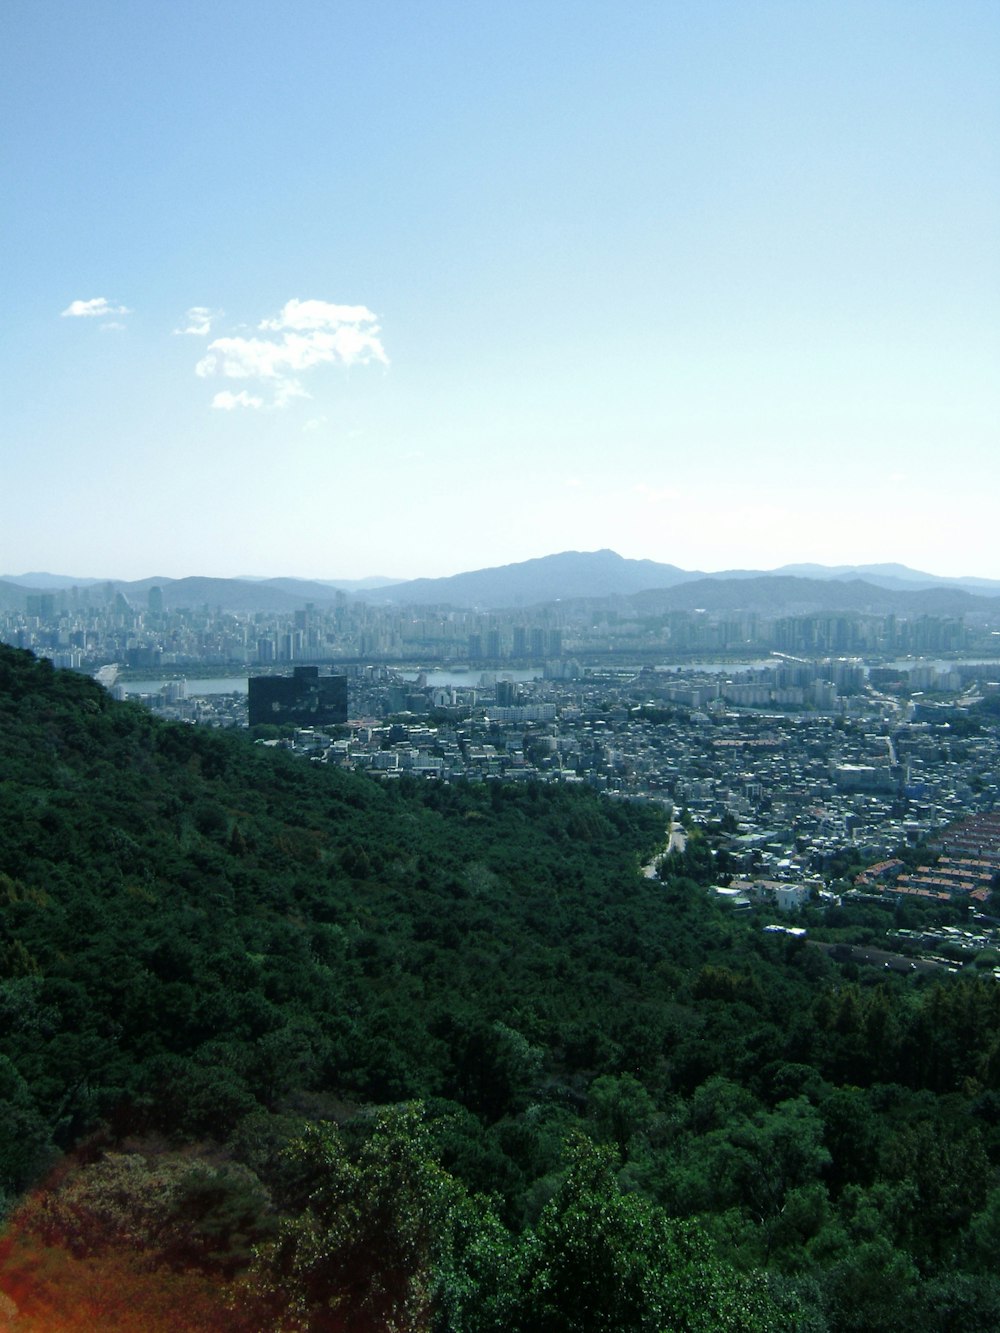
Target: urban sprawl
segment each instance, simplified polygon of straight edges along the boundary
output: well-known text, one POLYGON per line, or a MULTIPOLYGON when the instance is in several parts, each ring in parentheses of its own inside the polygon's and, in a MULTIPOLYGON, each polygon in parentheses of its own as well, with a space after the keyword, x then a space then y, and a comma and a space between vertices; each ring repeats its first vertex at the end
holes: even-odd
POLYGON ((1000 661, 995 627, 939 617, 843 616, 718 617, 678 611, 650 620, 622 621, 605 605, 489 613, 387 609, 348 599, 287 613, 165 610, 156 587, 140 609, 109 587, 27 597, 25 611, 0 616, 0 638, 69 668, 94 673, 118 698, 136 698, 167 717, 210 726, 247 727, 247 677, 305 675, 347 677, 346 717, 333 724, 258 728, 260 743, 284 746, 311 761, 368 771, 386 780, 584 783, 612 798, 662 801, 686 827, 709 831, 720 869, 717 890, 739 911, 762 901, 787 911, 834 896, 967 905, 967 926, 944 927, 944 940, 972 950, 994 942, 989 896, 1000 872, 1000 714, 975 707, 1000 694, 1000 661), (906 849, 927 849, 927 860, 898 854, 906 849), (209 693, 198 681, 216 677, 209 693))

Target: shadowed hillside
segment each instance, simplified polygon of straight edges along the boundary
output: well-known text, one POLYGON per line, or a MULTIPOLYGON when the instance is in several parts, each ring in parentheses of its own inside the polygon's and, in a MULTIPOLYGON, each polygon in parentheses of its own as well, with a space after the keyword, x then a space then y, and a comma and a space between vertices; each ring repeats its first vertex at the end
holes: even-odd
MULTIPOLYGON (((189 1311, 189 1327, 367 1330, 390 1327, 482 1333, 513 1329, 875 1329, 905 1318, 926 1329, 997 1327, 1000 1305, 992 1248, 1000 1199, 1000 987, 974 973, 940 981, 838 964, 799 939, 765 934, 716 906, 702 888, 716 874, 709 838, 697 835, 650 880, 638 869, 664 840, 665 812, 552 785, 388 783, 313 766, 231 735, 160 723, 140 708, 114 703, 94 682, 0 648, 0 1180, 11 1211, 0 1278, 24 1328, 131 1327, 120 1312, 125 1290, 154 1330, 173 1304, 189 1311)), ((855 939, 867 929, 863 909, 846 909, 825 928, 855 939)))

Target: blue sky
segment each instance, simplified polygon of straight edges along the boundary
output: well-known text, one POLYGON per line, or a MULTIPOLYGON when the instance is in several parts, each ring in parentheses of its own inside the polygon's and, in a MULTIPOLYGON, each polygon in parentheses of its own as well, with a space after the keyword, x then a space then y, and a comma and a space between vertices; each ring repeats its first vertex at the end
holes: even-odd
POLYGON ((8 0, 0 62, 4 203, 0 213, 6 339, 0 379, 0 444, 4 475, 0 571, 124 577, 261 574, 336 577, 440 575, 570 549, 600 548, 700 569, 895 560, 939 573, 1000 577, 1000 8, 994 3, 791 3, 663 0, 659 3, 273 3, 8 0))

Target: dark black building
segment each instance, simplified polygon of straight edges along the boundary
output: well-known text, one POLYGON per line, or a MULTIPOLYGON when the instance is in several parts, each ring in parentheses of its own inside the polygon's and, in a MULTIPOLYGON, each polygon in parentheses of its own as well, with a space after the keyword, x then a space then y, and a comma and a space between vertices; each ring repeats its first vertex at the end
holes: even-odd
POLYGON ((250 726, 267 723, 307 726, 327 726, 345 722, 348 714, 347 677, 342 675, 320 677, 318 667, 295 667, 292 676, 267 676, 251 677, 248 681, 248 710, 250 726))

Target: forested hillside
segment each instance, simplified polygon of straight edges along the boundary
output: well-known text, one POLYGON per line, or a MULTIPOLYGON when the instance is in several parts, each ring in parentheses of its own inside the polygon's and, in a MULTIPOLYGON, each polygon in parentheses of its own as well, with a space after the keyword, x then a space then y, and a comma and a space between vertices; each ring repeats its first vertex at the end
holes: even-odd
POLYGON ((1000 988, 989 978, 903 976, 838 965, 803 941, 770 935, 725 915, 685 873, 658 883, 638 870, 664 839, 664 812, 557 786, 382 784, 251 745, 244 737, 160 723, 143 709, 115 703, 93 682, 0 646, 0 1177, 9 1215, 0 1287, 20 1309, 17 1328, 436 1330, 867 1330, 906 1320, 925 1330, 1000 1327, 1000 1282, 993 1276, 1000 1209, 1000 988))

